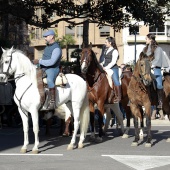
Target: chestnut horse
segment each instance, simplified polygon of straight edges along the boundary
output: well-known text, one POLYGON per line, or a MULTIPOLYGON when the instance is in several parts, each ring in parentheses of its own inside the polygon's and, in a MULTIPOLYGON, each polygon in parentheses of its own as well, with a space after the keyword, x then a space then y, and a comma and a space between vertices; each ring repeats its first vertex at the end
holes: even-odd
MULTIPOLYGON (((116 114, 118 121, 121 126, 122 133, 124 133, 123 116, 122 112, 120 110, 119 103, 114 103, 114 100, 115 96, 113 96, 110 103, 108 100, 114 88, 112 89, 109 84, 106 74, 107 73, 103 70, 98 61, 95 54, 92 49, 92 45, 88 47, 82 49, 81 62, 80 60, 81 66, 81 70, 84 77, 87 83, 88 87, 88 91, 90 110, 90 121, 92 133, 91 136, 92 139, 95 139, 94 126, 94 105, 97 104, 99 116, 99 137, 96 139, 102 140, 103 132, 102 128, 103 122, 103 116, 105 112, 105 110, 108 110, 108 108, 112 109, 115 114, 116 114)), ((128 72, 123 74, 123 78, 124 82, 122 84, 122 89, 123 97, 122 101, 124 101, 123 105, 128 118, 130 119, 131 115, 130 110, 127 106, 129 100, 127 94, 127 87, 131 78, 132 72, 128 71, 128 72)))
POLYGON ((157 98, 152 95, 153 94, 155 94, 153 86, 151 86, 153 79, 151 75, 151 66, 150 61, 152 60, 152 56, 147 56, 142 52, 141 52, 138 60, 135 66, 133 74, 127 90, 128 95, 130 102, 130 106, 132 113, 134 116, 135 137, 135 139, 132 144, 132 146, 137 146, 138 144, 139 138, 138 119, 139 117, 142 122, 143 118, 142 119, 143 112, 141 112, 141 109, 143 105, 145 109, 146 124, 147 132, 147 137, 145 146, 147 147, 151 147, 151 138, 152 140, 151 131, 151 104, 153 105, 157 105, 157 98))

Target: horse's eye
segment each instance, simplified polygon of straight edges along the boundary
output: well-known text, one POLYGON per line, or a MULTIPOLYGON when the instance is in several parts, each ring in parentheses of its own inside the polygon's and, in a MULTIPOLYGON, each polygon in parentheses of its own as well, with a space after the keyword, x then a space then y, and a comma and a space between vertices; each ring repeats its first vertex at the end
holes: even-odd
POLYGON ((8 64, 9 62, 10 61, 5 61, 5 64, 8 64))

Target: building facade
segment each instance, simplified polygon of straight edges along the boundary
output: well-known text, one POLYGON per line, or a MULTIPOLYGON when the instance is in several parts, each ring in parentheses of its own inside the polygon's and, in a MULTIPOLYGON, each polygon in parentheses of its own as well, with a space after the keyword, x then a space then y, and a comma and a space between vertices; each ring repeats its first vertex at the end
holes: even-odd
MULTIPOLYGON (((116 33, 113 28, 108 26, 98 27, 97 28, 97 24, 91 23, 89 25, 89 40, 93 45, 93 49, 98 59, 100 57, 101 51, 102 46, 105 42, 106 37, 111 36, 115 37, 116 43, 118 47, 119 53, 120 54, 118 64, 124 63, 128 63, 133 62, 138 59, 139 54, 143 49, 145 45, 145 38, 148 33, 154 33, 156 36, 156 40, 170 58, 169 42, 170 44, 170 17, 167 17, 167 21, 163 25, 156 28, 148 26, 144 26, 144 22, 140 22, 136 25, 137 29, 136 33, 130 32, 129 28, 125 28, 116 33)), ((69 46, 68 51, 70 57, 72 52, 76 49, 80 49, 82 44, 83 25, 74 26, 71 30, 68 23, 61 21, 57 25, 53 25, 50 29, 56 30, 58 34, 58 38, 62 38, 64 36, 68 34, 72 36, 76 40, 76 44, 69 46)), ((45 30, 31 26, 29 26, 30 44, 30 46, 34 48, 34 58, 41 58, 45 47, 45 41, 42 35, 47 30, 45 30)), ((40 16, 44 11, 40 8, 36 10, 36 14, 40 16)), ((66 48, 62 48, 63 59, 66 59, 66 48)), ((58 17, 54 15, 49 19, 53 20, 58 17)), ((75 19, 75 23, 76 22, 81 19, 75 19)), ((69 58, 69 61, 72 61, 72 58, 69 58)), ((136 23, 133 20, 132 23, 136 23)))

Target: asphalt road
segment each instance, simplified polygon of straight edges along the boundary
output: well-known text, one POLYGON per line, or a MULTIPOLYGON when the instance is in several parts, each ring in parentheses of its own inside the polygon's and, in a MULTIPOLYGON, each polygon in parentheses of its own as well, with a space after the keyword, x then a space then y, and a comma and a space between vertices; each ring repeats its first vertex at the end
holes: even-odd
MULTIPOLYGON (((0 170, 16 170, 20 169, 25 170, 91 170, 130 170, 134 169, 139 170, 145 170, 149 169, 160 170, 160 169, 169 170, 170 168, 170 143, 166 142, 166 140, 170 135, 170 122, 166 120, 156 120, 152 122, 152 136, 153 134, 152 147, 147 149, 145 146, 145 138, 146 134, 144 134, 144 139, 139 141, 139 146, 135 147, 132 147, 131 144, 134 139, 134 130, 132 126, 130 133, 130 137, 127 139, 122 139, 114 126, 108 129, 107 135, 103 139, 103 143, 90 143, 88 139, 90 134, 87 135, 85 143, 85 147, 82 149, 76 149, 69 151, 65 150, 71 139, 71 137, 62 137, 58 135, 58 128, 54 127, 51 128, 51 136, 45 136, 45 128, 41 127, 39 135, 40 139, 39 151, 40 153, 34 156, 31 152, 32 146, 33 148, 34 138, 32 128, 30 128, 29 135, 30 139, 30 143, 28 147, 28 152, 25 154, 20 154, 20 149, 22 145, 23 141, 23 135, 22 128, 7 128, 0 129, 0 170)), ((78 143, 78 137, 77 140, 78 143)))

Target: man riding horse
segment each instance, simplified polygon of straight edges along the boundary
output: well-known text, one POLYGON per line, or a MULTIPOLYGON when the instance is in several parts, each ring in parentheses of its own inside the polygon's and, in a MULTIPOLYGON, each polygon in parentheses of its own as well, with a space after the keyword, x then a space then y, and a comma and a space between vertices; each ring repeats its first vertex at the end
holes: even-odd
POLYGON ((47 46, 45 47, 43 56, 41 60, 36 59, 32 62, 35 64, 39 64, 43 70, 44 70, 47 76, 47 84, 49 89, 48 98, 50 99, 48 102, 47 106, 43 106, 41 110, 42 111, 54 110, 55 108, 55 82, 56 78, 59 73, 60 69, 59 69, 62 53, 62 51, 59 45, 55 40, 55 33, 53 30, 49 30, 42 36, 46 38, 45 39, 47 46))

